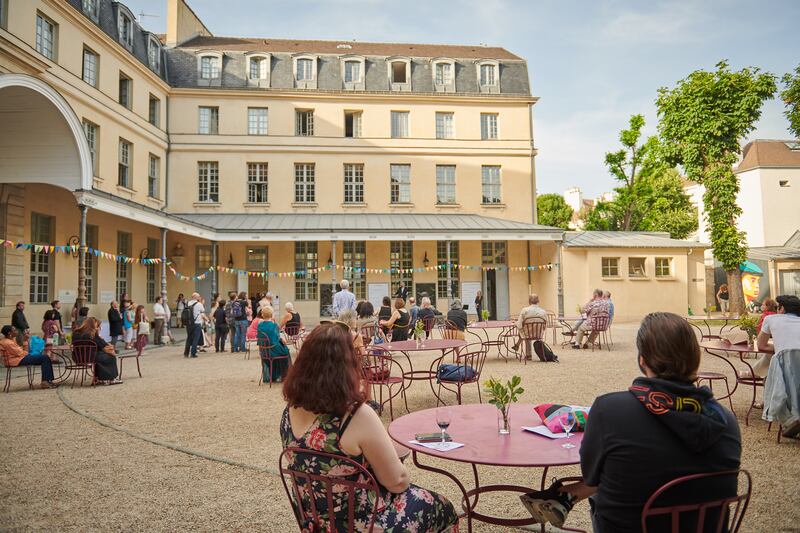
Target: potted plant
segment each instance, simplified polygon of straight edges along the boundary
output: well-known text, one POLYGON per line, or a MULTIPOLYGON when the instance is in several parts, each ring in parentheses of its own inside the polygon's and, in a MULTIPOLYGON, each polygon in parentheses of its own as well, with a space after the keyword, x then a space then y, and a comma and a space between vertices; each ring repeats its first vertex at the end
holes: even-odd
POLYGON ((747 333, 748 337, 748 345, 752 347, 754 343, 754 339, 758 332, 758 318, 752 315, 746 314, 742 314, 737 321, 737 324, 739 328, 747 333))
POLYGON ((417 320, 414 326, 414 330, 415 336, 417 340, 418 346, 421 347, 425 333, 425 326, 423 320, 417 320))
POLYGON ((525 391, 521 386, 521 377, 514 375, 511 379, 504 384, 499 380, 492 377, 484 383, 484 390, 490 395, 489 403, 498 408, 498 432, 501 434, 510 434, 510 405, 517 402, 519 397, 525 391))
POLYGON ((485 309, 481 311, 481 317, 484 322, 488 321, 489 317, 489 311, 485 309))

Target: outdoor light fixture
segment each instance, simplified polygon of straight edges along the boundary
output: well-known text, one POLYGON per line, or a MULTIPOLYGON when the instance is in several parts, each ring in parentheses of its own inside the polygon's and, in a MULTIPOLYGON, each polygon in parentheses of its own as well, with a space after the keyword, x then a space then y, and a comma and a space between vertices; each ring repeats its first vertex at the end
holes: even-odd
POLYGON ((227 267, 231 269, 233 268, 234 264, 232 253, 229 254, 229 259, 227 263, 227 267))
POLYGON ((333 261, 332 256, 333 255, 329 254, 329 259, 328 257, 327 263, 328 267, 331 267, 333 265, 333 261))
POLYGON ((70 253, 73 257, 77 258, 79 254, 79 248, 75 248, 80 246, 80 239, 78 235, 74 235, 68 238, 68 245, 73 247, 70 253))
POLYGON ((430 263, 430 261, 427 255, 427 251, 426 251, 424 256, 423 263, 424 267, 428 267, 430 263))

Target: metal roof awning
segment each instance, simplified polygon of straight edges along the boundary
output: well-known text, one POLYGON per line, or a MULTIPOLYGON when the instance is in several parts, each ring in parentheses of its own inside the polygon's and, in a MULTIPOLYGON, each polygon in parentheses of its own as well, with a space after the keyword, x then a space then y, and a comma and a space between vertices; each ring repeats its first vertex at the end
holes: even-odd
POLYGON ((695 241, 672 239, 668 233, 651 232, 580 231, 582 232, 566 232, 564 238, 565 247, 604 248, 709 248, 709 245, 695 241))

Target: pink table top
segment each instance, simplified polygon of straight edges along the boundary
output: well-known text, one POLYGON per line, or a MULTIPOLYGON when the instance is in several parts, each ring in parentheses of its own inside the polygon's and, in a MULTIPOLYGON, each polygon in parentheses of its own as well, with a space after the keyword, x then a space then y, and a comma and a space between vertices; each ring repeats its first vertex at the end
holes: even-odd
POLYGON ((440 350, 456 348, 466 345, 466 341, 458 339, 426 339, 421 347, 416 340, 409 340, 386 343, 378 346, 390 351, 400 351, 404 352, 411 351, 417 351, 440 350))
POLYGON ((504 328, 514 326, 515 322, 510 320, 506 321, 494 320, 496 321, 481 321, 472 323, 468 325, 468 328, 490 329, 495 328, 504 328))
POLYGON ((708 340, 700 343, 700 347, 705 349, 718 350, 740 353, 773 353, 771 352, 763 352, 758 349, 757 345, 750 346, 746 343, 738 344, 734 344, 722 339, 716 339, 714 340, 708 340))
POLYGON ((520 426, 532 426, 541 425, 541 419, 535 414, 532 404, 513 404, 510 411, 512 428, 510 435, 500 435, 497 430, 497 408, 489 404, 448 405, 451 416, 451 424, 447 430, 455 442, 464 443, 463 447, 446 452, 441 452, 407 442, 415 438, 416 433, 427 433, 439 431, 436 421, 436 408, 428 409, 414 412, 394 420, 388 428, 391 438, 417 452, 449 460, 475 464, 516 467, 544 467, 577 464, 581 461, 579 453, 583 432, 575 433, 569 440, 576 447, 567 449, 562 447, 565 439, 551 439, 522 430, 520 426))

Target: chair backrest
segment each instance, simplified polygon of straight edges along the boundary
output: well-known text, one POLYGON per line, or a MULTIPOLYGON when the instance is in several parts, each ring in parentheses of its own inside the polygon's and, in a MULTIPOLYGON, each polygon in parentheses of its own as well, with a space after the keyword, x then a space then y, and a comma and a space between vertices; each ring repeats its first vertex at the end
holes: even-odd
POLYGON ((437 324, 437 317, 435 316, 424 317, 423 322, 425 330, 426 333, 430 333, 437 324))
POLYGON ((381 384, 386 382, 391 375, 392 367, 395 363, 390 355, 386 350, 379 346, 370 346, 366 349, 366 353, 362 357, 362 371, 364 380, 369 384, 381 384))
POLYGON ((555 312, 547 310, 549 311, 545 312, 547 313, 547 318, 546 320, 547 324, 547 328, 555 328, 556 326, 556 320, 557 316, 555 312))
POLYGON ((488 348, 481 343, 471 343, 457 349, 455 354, 454 361, 458 366, 465 365, 471 367, 475 372, 474 380, 480 381, 480 377, 488 352, 488 348))
POLYGON ((598 314, 590 317, 590 326, 593 331, 607 331, 609 327, 610 319, 609 314, 598 314))
POLYGON ((78 340, 73 342, 71 348, 72 354, 72 358, 75 364, 89 366, 94 364, 96 356, 97 348, 96 344, 90 340, 78 340))
POLYGON ((542 340, 547 328, 547 322, 544 318, 538 317, 530 317, 523 321, 521 335, 523 338, 535 340, 542 340))
MULTIPOLYGON (((736 533, 740 527, 749 502, 752 490, 751 476, 747 470, 732 470, 720 472, 689 475, 678 478, 667 483, 653 493, 643 507, 641 518, 642 533, 648 533, 647 523, 655 517, 668 517, 672 532, 685 531, 689 530, 685 524, 692 524, 691 531, 700 532, 721 532, 736 533), (668 492, 675 495, 680 495, 681 491, 686 489, 686 485, 697 481, 729 476, 737 480, 740 473, 745 475, 746 485, 745 490, 737 490, 735 496, 714 499, 697 502, 684 503, 668 506, 656 506, 657 501, 668 492), (682 527, 680 522, 681 516, 690 514, 682 527), (716 523, 707 522, 710 513, 716 523)), ((666 527, 662 522, 657 530, 662 531, 666 527)))
POLYGON ((290 340, 294 340, 295 337, 297 337, 300 331, 300 326, 298 325, 287 325, 284 327, 284 331, 289 338, 290 340))
POLYGON ((445 319, 444 323, 439 326, 439 331, 441 335, 442 339, 454 339, 459 338, 460 334, 456 332, 460 331, 456 324, 449 320, 445 319))
POLYGON ((256 339, 260 357, 262 361, 267 360, 271 358, 270 352, 272 345, 269 339, 260 337, 256 339))
POLYGON ((1 346, 0 348, 0 361, 4 367, 10 367, 7 360, 7 356, 5 351, 1 346))
POLYGON ((355 531, 357 522, 363 523, 367 529, 359 527, 359 531, 372 532, 377 518, 380 496, 377 482, 371 473, 361 464, 345 456, 294 447, 288 447, 282 453, 279 460, 279 468, 284 488, 292 506, 301 531, 314 531, 351 532, 355 531), (312 473, 304 470, 303 466, 309 464, 327 464, 334 463, 334 467, 326 472, 312 473))

